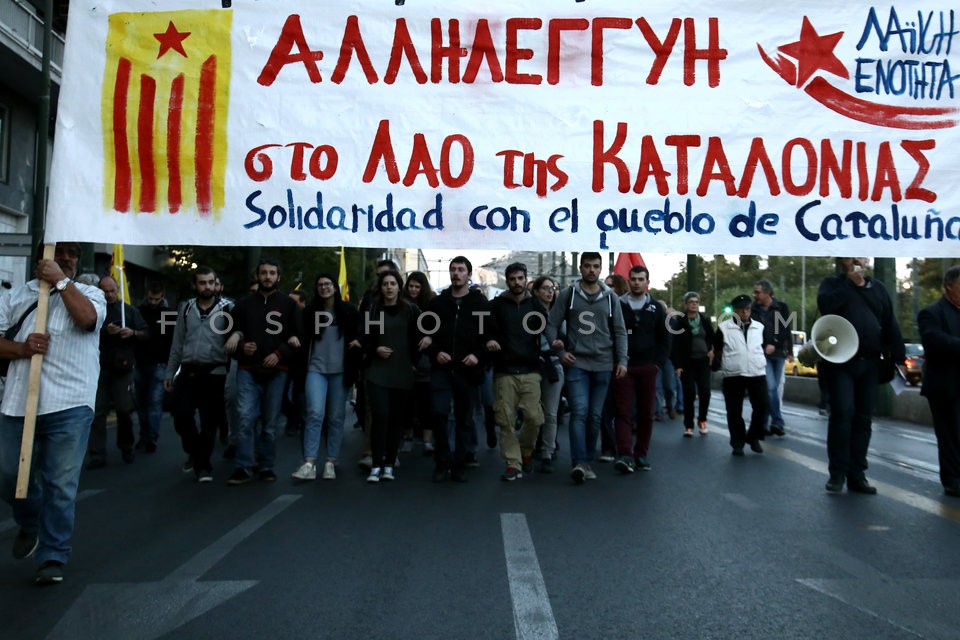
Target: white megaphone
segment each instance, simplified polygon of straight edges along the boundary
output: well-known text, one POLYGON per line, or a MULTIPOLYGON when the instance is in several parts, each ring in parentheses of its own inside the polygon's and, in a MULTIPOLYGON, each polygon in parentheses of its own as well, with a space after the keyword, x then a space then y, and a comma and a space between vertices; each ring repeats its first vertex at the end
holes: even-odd
POLYGON ((853 325, 843 317, 836 315, 824 315, 815 322, 811 330, 811 339, 800 351, 797 357, 804 365, 811 366, 821 359, 838 364, 846 362, 855 355, 859 347, 859 338, 853 325))

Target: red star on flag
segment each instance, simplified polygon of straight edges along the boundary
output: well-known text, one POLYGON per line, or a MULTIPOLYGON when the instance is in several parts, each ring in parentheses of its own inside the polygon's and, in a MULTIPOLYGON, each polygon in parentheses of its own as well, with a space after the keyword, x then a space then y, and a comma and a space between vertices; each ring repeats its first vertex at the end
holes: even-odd
POLYGON ((172 49, 186 58, 187 55, 183 47, 183 41, 192 34, 189 32, 179 32, 171 20, 166 31, 162 33, 155 33, 154 37, 160 42, 160 46, 157 58, 162 57, 167 51, 172 49))
POLYGON ((801 87, 820 69, 833 73, 845 79, 849 79, 849 73, 841 61, 832 52, 845 32, 840 32, 822 36, 818 34, 806 16, 804 16, 799 40, 795 42, 778 47, 778 51, 792 57, 797 60, 799 74, 796 86, 801 87))

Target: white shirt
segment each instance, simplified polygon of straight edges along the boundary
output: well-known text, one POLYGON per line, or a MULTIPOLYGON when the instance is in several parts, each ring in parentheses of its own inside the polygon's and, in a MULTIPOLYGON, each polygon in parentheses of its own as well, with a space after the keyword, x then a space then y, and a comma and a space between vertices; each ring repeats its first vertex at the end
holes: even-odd
MULTIPOLYGON (((89 331, 78 328, 59 294, 51 294, 46 332, 49 336, 48 349, 42 363, 38 415, 43 415, 81 406, 94 408, 99 376, 99 332, 106 316, 106 301, 103 293, 99 288, 74 282, 74 286, 94 304, 97 317, 95 329, 89 331)), ((24 417, 29 379, 30 357, 10 361, 4 396, 0 410, 5 416, 24 417)), ((0 301, 0 331, 4 331, 16 323, 30 304, 37 300, 39 289, 39 280, 32 280, 14 289, 0 301)), ((14 340, 22 342, 34 330, 37 312, 35 308, 29 313, 14 340)))

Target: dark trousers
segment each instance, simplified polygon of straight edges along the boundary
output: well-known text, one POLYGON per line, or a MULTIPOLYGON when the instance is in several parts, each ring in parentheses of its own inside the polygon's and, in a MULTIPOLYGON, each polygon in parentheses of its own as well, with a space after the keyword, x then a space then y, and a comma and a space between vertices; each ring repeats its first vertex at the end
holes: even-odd
MULTIPOLYGON (((614 381, 612 380, 608 389, 601 414, 600 431, 601 453, 606 454, 614 454, 617 450, 616 418, 617 412, 617 407, 614 395, 614 381)), ((629 453, 624 453, 620 455, 629 455, 629 453)))
POLYGON ((122 451, 132 451, 134 444, 133 419, 134 403, 132 389, 134 372, 114 372, 104 365, 101 369, 98 385, 95 411, 88 444, 88 453, 90 460, 102 461, 106 459, 106 426, 107 416, 112 407, 115 411, 117 422, 117 447, 122 451))
POLYGON ((614 380, 611 384, 614 394, 616 409, 615 427, 616 433, 617 453, 622 456, 647 457, 653 426, 652 416, 655 398, 658 369, 655 363, 628 367, 626 377, 614 380), (634 446, 632 430, 634 417, 636 417, 636 443, 634 446))
POLYGON ((941 483, 946 487, 960 488, 960 395, 927 397, 931 411, 934 428, 938 444, 938 451, 941 483))
POLYGON ((722 391, 724 396, 728 430, 730 435, 730 445, 735 448, 742 448, 746 442, 764 440, 766 414, 768 405, 768 398, 766 377, 764 375, 755 377, 735 376, 722 378, 722 391), (749 397, 752 409, 749 431, 746 430, 745 421, 743 417, 743 401, 745 397, 749 397))
POLYGON ((451 468, 457 471, 464 470, 468 442, 476 437, 474 417, 480 401, 478 385, 472 384, 457 373, 444 370, 436 370, 431 373, 433 417, 434 423, 435 463, 440 468, 451 468), (451 401, 453 405, 455 422, 454 435, 455 451, 451 453, 450 449, 447 426, 451 401))
POLYGON ((174 428, 181 438, 183 449, 192 459, 195 471, 212 471, 211 456, 219 428, 225 421, 224 393, 225 375, 215 375, 208 373, 191 373, 185 367, 175 381, 173 407, 174 428), (195 412, 199 412, 200 422, 199 431, 195 420, 195 412))
POLYGON ((877 399, 879 358, 856 358, 843 364, 834 364, 823 361, 819 364, 821 376, 826 374, 829 392, 830 415, 828 421, 827 449, 830 475, 841 475, 856 482, 864 479, 865 471, 868 467, 866 458, 872 432, 872 414, 877 399))
POLYGON ((407 423, 406 418, 408 411, 408 400, 412 392, 410 389, 399 389, 386 387, 367 380, 367 400, 372 412, 372 417, 370 434, 372 463, 372 467, 390 467, 394 466, 403 432, 407 423))
POLYGON ((681 382, 683 391, 684 413, 684 427, 690 429, 694 428, 694 400, 699 397, 697 423, 706 421, 710 398, 710 366, 706 358, 688 361, 681 375, 681 382))

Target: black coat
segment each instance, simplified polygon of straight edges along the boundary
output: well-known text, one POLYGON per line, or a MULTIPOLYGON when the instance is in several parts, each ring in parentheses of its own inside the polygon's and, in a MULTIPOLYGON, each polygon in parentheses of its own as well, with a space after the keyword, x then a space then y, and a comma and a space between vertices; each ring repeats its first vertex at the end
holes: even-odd
MULTIPOLYGON (((671 322, 672 340, 671 360, 676 368, 687 368, 689 362, 693 339, 691 328, 687 316, 674 316, 671 322)), ((701 325, 708 350, 713 348, 714 339, 714 330, 708 316, 700 312, 701 325)))
POLYGON ((921 395, 929 397, 955 397, 960 389, 960 310, 949 302, 945 297, 925 308, 917 315, 918 328, 924 348, 925 359, 921 395))

